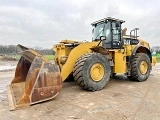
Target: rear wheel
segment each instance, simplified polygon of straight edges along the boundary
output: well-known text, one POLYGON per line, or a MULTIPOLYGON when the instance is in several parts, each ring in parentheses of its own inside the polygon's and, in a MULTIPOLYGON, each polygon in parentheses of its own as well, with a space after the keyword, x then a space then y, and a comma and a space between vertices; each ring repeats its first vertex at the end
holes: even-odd
POLYGON ((87 90, 94 91, 100 90, 105 87, 105 86, 108 82, 110 78, 111 70, 110 65, 108 61, 105 57, 104 55, 97 53, 91 53, 83 55, 77 60, 77 61, 75 65, 73 73, 74 79, 81 87, 87 90))
POLYGON ((148 76, 149 77, 151 69, 151 63, 149 58, 146 54, 142 53, 138 53, 132 58, 131 65, 131 76, 129 78, 133 80, 139 81, 141 82, 147 80, 148 76))

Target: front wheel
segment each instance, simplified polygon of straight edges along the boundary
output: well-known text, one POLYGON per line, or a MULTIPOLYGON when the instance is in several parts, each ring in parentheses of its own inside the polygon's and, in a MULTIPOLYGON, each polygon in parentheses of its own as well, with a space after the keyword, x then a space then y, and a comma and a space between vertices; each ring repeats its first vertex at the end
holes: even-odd
POLYGON ((104 55, 97 53, 90 53, 88 54, 82 55, 77 61, 75 65, 73 73, 74 79, 81 87, 87 90, 93 91, 97 91, 100 90, 105 87, 105 86, 108 82, 110 78, 111 70, 110 65, 108 61, 105 57, 104 55))
POLYGON ((148 76, 149 77, 151 69, 151 62, 148 56, 144 53, 138 53, 134 56, 133 57, 131 63, 131 76, 129 78, 133 80, 139 81, 141 82, 147 80, 148 76))

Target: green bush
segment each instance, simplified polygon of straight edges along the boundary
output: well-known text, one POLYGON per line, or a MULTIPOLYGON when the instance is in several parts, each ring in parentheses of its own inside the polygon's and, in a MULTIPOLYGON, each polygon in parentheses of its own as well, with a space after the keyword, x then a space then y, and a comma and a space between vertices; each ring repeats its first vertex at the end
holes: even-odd
POLYGON ((160 61, 160 56, 158 56, 156 58, 158 64, 160 61))
POLYGON ((54 60, 54 55, 45 55, 43 56, 49 60, 54 60))

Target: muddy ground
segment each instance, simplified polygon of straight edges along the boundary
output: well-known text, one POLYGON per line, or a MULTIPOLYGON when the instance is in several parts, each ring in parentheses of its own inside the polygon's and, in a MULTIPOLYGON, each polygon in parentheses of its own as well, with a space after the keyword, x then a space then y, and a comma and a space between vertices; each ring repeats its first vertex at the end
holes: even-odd
POLYGON ((45 102, 41 104, 37 104, 26 108, 14 111, 9 111, 6 86, 10 83, 14 75, 14 71, 8 71, 0 72, 0 120, 17 120, 22 119, 39 120, 71 120, 75 119, 82 120, 160 120, 160 64, 157 64, 153 69, 150 76, 148 80, 144 82, 137 82, 131 81, 122 76, 119 76, 115 78, 110 80, 106 87, 103 90, 95 92, 90 92, 83 90, 74 82, 67 82, 63 83, 63 90, 59 93, 57 97, 52 100, 45 102))

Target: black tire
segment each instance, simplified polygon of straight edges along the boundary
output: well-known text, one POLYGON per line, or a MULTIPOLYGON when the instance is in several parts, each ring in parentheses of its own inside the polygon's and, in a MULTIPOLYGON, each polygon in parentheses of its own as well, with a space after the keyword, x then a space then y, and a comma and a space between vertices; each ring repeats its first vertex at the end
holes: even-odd
POLYGON ((151 62, 148 56, 144 53, 138 53, 134 56, 133 57, 131 61, 131 76, 128 76, 128 78, 130 78, 132 80, 138 81, 143 82, 141 81, 146 81, 150 74, 151 68, 151 62), (146 69, 143 71, 141 71, 140 67, 142 63, 142 66, 144 62, 146 67, 146 69))
POLYGON ((111 76, 111 78, 114 78, 116 75, 116 73, 112 73, 111 76))
POLYGON ((108 61, 105 57, 105 56, 99 53, 90 53, 88 54, 83 55, 76 61, 75 66, 73 71, 73 75, 74 79, 83 89, 91 91, 97 91, 103 89, 108 82, 110 78, 111 70, 110 65, 108 61), (102 75, 98 81, 92 79, 92 76, 90 74, 92 68, 94 64, 95 65, 98 64, 104 67, 102 67, 104 75, 103 73, 102 75))

